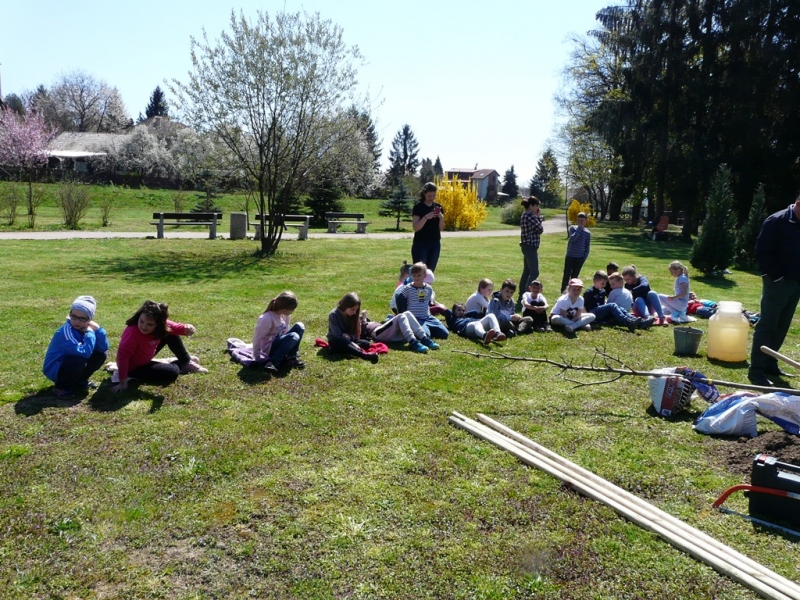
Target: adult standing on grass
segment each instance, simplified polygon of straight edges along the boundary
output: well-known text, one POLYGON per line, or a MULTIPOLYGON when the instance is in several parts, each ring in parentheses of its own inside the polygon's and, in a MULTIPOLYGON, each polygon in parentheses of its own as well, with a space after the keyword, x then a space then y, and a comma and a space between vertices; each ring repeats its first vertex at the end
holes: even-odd
POLYGON ((425 263, 431 271, 435 271, 439 258, 441 246, 441 232, 444 227, 444 214, 443 207, 435 201, 437 188, 434 183, 428 182, 423 187, 420 193, 420 199, 412 209, 412 226, 415 233, 411 250, 413 263, 425 263))
POLYGON ((760 351, 761 346, 766 346, 776 351, 780 350, 792 321, 800 296, 800 195, 794 204, 767 217, 762 226, 754 251, 762 279, 762 293, 759 320, 755 327, 748 378, 755 385, 768 386, 773 385, 767 375, 782 375, 776 359, 760 351))
POLYGON ((538 198, 532 195, 521 203, 524 209, 520 218, 521 236, 520 245, 523 256, 524 265, 518 288, 518 297, 517 302, 521 304, 522 296, 529 287, 531 281, 538 279, 539 271, 538 250, 540 243, 540 237, 543 231, 543 217, 541 213, 540 202, 538 198))

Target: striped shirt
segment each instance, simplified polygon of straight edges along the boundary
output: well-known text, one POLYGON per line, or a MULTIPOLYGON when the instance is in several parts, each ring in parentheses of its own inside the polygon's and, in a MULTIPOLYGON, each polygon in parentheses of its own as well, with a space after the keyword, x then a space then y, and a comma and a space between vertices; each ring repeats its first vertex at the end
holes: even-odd
POLYGON ((588 229, 573 225, 569 227, 568 236, 568 242, 566 256, 570 258, 581 258, 585 260, 589 255, 591 234, 588 229))
POLYGON ((406 300, 407 304, 406 310, 410 311, 418 320, 427 318, 431 315, 429 307, 433 293, 432 287, 427 284, 420 288, 415 287, 412 282, 404 286, 398 293, 402 294, 406 300))
POLYGON ((521 233, 521 245, 529 245, 538 248, 540 244, 540 235, 543 231, 542 218, 524 209, 520 219, 521 233))

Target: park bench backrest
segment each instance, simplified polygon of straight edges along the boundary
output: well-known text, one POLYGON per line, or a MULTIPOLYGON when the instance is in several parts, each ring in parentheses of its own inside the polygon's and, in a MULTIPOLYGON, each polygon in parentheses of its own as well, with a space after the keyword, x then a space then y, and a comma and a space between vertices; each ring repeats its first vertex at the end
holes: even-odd
POLYGON ((198 221, 212 221, 216 215, 217 222, 222 219, 222 213, 204 212, 172 213, 162 213, 158 212, 153 214, 153 218, 156 219, 162 218, 167 219, 190 219, 198 221))
POLYGON ((360 220, 364 218, 366 214, 360 213, 355 213, 333 212, 325 212, 326 219, 332 220, 349 219, 355 219, 360 220))

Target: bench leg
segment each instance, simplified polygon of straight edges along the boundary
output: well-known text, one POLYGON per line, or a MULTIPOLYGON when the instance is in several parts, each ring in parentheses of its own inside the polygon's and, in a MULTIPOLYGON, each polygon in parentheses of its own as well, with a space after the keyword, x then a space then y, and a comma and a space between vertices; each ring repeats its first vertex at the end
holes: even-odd
POLYGON ((254 239, 257 240, 261 240, 262 238, 262 229, 260 224, 254 226, 254 239))
POLYGON ((163 239, 164 237, 164 225, 163 216, 162 219, 161 217, 157 226, 157 239, 163 239))
POLYGON ((338 232, 338 225, 334 223, 329 223, 328 226, 328 233, 334 233, 334 234, 338 232))
POLYGON ((211 225, 209 227, 209 239, 216 239, 217 229, 217 225, 216 216, 212 221, 211 225))
POLYGON ((360 222, 357 226, 356 233, 365 234, 366 234, 366 224, 362 224, 360 222))

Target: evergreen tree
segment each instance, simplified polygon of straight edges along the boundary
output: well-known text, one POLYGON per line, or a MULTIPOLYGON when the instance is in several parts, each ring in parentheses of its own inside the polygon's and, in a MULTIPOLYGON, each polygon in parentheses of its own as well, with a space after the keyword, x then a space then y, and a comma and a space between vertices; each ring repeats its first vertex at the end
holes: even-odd
POLYGON ((401 180, 388 200, 381 204, 378 214, 383 217, 396 217, 396 230, 400 231, 400 222, 402 217, 410 218, 413 206, 408 189, 401 180))
POLYGON ((306 207, 311 210, 312 220, 315 224, 322 224, 326 223, 325 212, 343 212, 345 208, 341 200, 342 192, 332 177, 322 177, 314 182, 309 197, 305 202, 306 207))
POLYGON ((436 174, 433 163, 429 158, 426 158, 421 161, 419 181, 423 185, 428 182, 432 182, 436 179, 436 174))
POLYGON ((395 136, 392 143, 392 148, 389 155, 390 168, 388 174, 392 186, 397 185, 401 179, 407 175, 414 175, 419 165, 418 154, 418 143, 413 132, 407 123, 395 136))
POLYGON ((736 237, 735 232, 736 220, 732 209, 733 199, 731 188, 731 169, 726 165, 721 165, 718 170, 712 182, 711 190, 706 203, 706 217, 700 234, 696 239, 691 251, 690 262, 695 268, 708 275, 725 269, 733 263, 736 255, 736 237))
POLYGON ((434 164, 434 172, 436 176, 440 178, 444 176, 444 172, 442 164, 439 157, 438 155, 434 164))
POLYGON ((764 184, 760 184, 754 194, 747 220, 737 233, 737 265, 743 269, 750 269, 756 266, 754 254, 755 245, 762 226, 763 222, 768 216, 765 206, 764 184))
POLYGON ((165 95, 158 85, 151 95, 149 102, 145 110, 146 119, 155 116, 168 116, 168 105, 165 98, 165 95))
POLYGON ((556 207, 560 204, 561 198, 561 184, 559 176, 559 168, 554 154, 552 149, 548 147, 538 161, 536 172, 530 183, 531 194, 539 198, 543 206, 548 207, 556 207))
POLYGON ((519 190, 513 164, 511 168, 506 171, 504 177, 504 181, 501 190, 502 193, 507 194, 509 199, 516 199, 519 195, 519 190))

